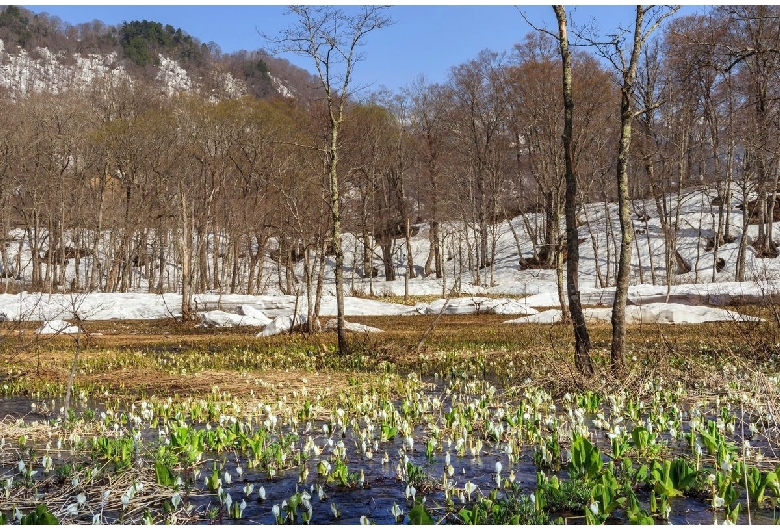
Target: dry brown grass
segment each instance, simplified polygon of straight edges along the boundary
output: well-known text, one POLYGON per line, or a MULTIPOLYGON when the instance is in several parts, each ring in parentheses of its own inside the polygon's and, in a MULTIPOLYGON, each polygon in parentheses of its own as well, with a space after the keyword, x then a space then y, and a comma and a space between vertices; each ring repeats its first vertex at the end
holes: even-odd
MULTIPOLYGON (((444 315, 429 336, 421 353, 416 352, 417 341, 436 316, 349 318, 353 321, 384 329, 383 334, 352 334, 352 354, 342 358, 335 356, 336 333, 323 333, 308 337, 298 334, 258 338, 255 329, 204 329, 169 320, 88 322, 81 359, 83 364, 121 354, 129 359, 123 366, 78 374, 78 383, 104 384, 123 393, 154 393, 158 395, 196 395, 209 392, 215 386, 237 395, 251 391, 269 395, 291 395, 300 393, 305 378, 309 390, 325 394, 343 389, 350 380, 364 378, 388 365, 397 373, 414 371, 426 377, 455 368, 507 384, 535 384, 558 394, 581 389, 635 390, 649 378, 662 378, 702 390, 724 382, 716 367, 726 362, 740 366, 743 373, 761 373, 760 364, 773 355, 768 339, 773 333, 771 324, 646 325, 629 327, 627 338, 627 375, 617 380, 609 370, 610 327, 608 323, 589 324, 596 376, 586 380, 575 370, 572 357, 573 343, 569 325, 505 325, 506 315, 444 315), (160 355, 178 355, 186 352, 215 357, 227 352, 246 351, 257 357, 283 358, 288 349, 311 361, 311 366, 265 366, 261 369, 215 365, 183 373, 160 371, 156 363, 160 355)), ((4 341, 6 377, 25 377, 38 381, 66 381, 76 341, 68 336, 39 339, 28 329, 20 336, 15 332, 4 341)), ((741 308, 743 312, 763 315, 763 308, 741 308)))

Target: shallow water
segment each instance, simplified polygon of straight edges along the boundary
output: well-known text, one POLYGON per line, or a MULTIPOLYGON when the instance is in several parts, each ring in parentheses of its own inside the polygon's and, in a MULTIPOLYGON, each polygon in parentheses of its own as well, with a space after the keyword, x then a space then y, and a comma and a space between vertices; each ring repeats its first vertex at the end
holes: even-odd
MULTIPOLYGON (((323 433, 324 421, 315 421, 308 432, 299 424, 295 449, 300 451, 306 438, 311 435, 317 445, 325 447, 320 456, 310 458, 307 463, 309 474, 305 483, 299 483, 299 467, 280 472, 271 479, 267 473, 251 469, 247 458, 230 451, 224 467, 233 477, 233 482, 222 486, 237 504, 244 498, 243 486, 248 483, 254 484, 254 490, 248 499, 242 521, 233 521, 224 513, 215 520, 224 524, 254 523, 275 524, 272 508, 299 491, 310 491, 313 509, 311 524, 359 524, 362 515, 379 524, 395 524, 391 509, 395 502, 405 511, 405 523, 413 501, 405 497, 406 484, 397 476, 396 467, 402 455, 406 454, 412 464, 420 466, 433 482, 440 486, 445 465, 445 453, 449 450, 450 462, 455 471, 451 479, 455 488, 462 488, 468 479, 486 496, 495 486, 495 462, 502 463, 502 479, 514 471, 515 480, 526 494, 533 493, 536 487, 538 469, 533 463, 534 447, 523 447, 518 464, 511 464, 499 447, 486 442, 479 457, 457 455, 454 442, 449 448, 444 440, 430 460, 425 453, 425 443, 430 435, 425 425, 414 426, 414 450, 405 452, 402 435, 380 444, 372 459, 368 459, 355 448, 361 441, 352 428, 338 430, 330 436, 323 433), (347 463, 350 473, 364 472, 365 482, 363 487, 344 488, 332 483, 326 484, 317 474, 317 462, 330 458, 331 450, 327 445, 328 438, 343 440, 347 449, 347 463), (331 503, 335 503, 342 514, 337 520, 331 512, 331 503), (266 491, 266 501, 259 502, 258 489, 262 485, 266 491), (321 500, 317 493, 317 485, 323 485, 327 497, 321 500), (390 456, 390 463, 381 464, 385 451, 390 456), (243 469, 243 475, 239 477, 236 469, 239 464, 243 469)), ((0 418, 23 418, 26 423, 52 421, 64 400, 34 400, 22 397, 0 398, 0 418)), ((711 511, 709 499, 680 497, 670 500, 671 512, 668 523, 677 524, 711 524, 724 521, 724 514, 711 511)), ((224 459, 225 454, 205 453, 200 477, 195 485, 203 523, 210 522, 205 515, 207 506, 220 506, 218 497, 203 490, 203 477, 211 473, 212 461, 224 459)), ((74 399, 74 417, 87 419, 99 417, 108 407, 98 399, 74 399)), ((436 515, 443 513, 434 509, 445 505, 445 492, 438 488, 429 492, 417 492, 417 498, 426 497, 426 506, 436 515)), ((751 523, 772 524, 776 515, 771 509, 751 511, 751 523)), ((436 380, 424 390, 425 395, 443 397, 447 392, 442 380, 436 380)), ((158 427, 148 426, 141 431, 142 440, 154 444, 159 438, 158 427)), ((50 453, 56 464, 64 463, 75 457, 74 453, 64 450, 50 453)), ((0 470, 0 479, 15 475, 16 469, 6 463, 8 467, 0 470)), ((775 449, 764 439, 758 436, 753 444, 771 450, 775 449)), ((648 493, 640 490, 637 494, 643 506, 647 508, 648 493)), ((746 525, 748 521, 742 497, 743 510, 738 521, 746 525)), ((606 440, 601 431, 597 438, 603 450, 606 446, 606 440)), ((573 517, 567 522, 574 524, 584 523, 583 518, 573 517)), ((114 514, 106 513, 107 522, 117 521, 114 514)), ((618 510, 616 522, 623 522, 625 516, 618 510)), ((595 416, 590 414, 587 422, 592 426, 595 416)), ((562 478, 567 478, 566 470, 557 474, 562 478)), ((682 446, 681 442, 673 441, 670 446, 682 446)), ((396 410, 401 408, 401 401, 395 401, 396 410)), ((455 500, 455 511, 462 506, 455 500)), ((609 412, 605 405, 602 409, 607 416, 609 412)), ((738 444, 740 439, 736 434, 733 439, 738 444)), ((114 403, 112 410, 120 412, 114 403)), ((191 424, 197 429, 204 425, 191 424)), ((380 436, 375 431, 373 440, 380 436)))

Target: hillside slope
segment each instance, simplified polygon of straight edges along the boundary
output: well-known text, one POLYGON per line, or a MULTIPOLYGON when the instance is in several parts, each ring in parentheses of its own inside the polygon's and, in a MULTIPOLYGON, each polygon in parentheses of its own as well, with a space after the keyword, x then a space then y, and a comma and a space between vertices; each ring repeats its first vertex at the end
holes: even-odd
POLYGON ((112 83, 130 79, 144 79, 158 85, 169 94, 185 91, 194 91, 219 99, 233 98, 249 95, 263 98, 272 96, 307 97, 311 94, 312 75, 282 59, 272 57, 262 50, 238 52, 224 55, 178 28, 151 21, 129 21, 115 27, 96 21, 72 26, 44 13, 36 15, 23 8, 6 5, 0 12, 0 86, 14 98, 33 92, 58 93, 88 86, 100 78, 112 83))

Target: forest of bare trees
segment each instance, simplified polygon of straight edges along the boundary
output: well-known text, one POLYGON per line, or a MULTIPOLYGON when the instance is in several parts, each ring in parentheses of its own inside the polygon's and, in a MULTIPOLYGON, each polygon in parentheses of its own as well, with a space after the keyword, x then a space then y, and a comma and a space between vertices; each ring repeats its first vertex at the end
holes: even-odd
MULTIPOLYGON (((30 270, 27 289, 127 291, 146 283, 152 291, 258 293, 272 285, 288 293, 321 291, 324 264, 334 250, 326 142, 330 117, 325 99, 277 97, 214 101, 195 94, 163 95, 152 81, 103 81, 59 95, 36 93, 23 98, 0 97, 0 223, 5 239, 0 263, 4 276, 30 270), (275 278, 264 275, 263 260, 267 254, 281 265, 275 278), (76 263, 76 278, 66 279, 66 264, 76 263), (8 249, 29 249, 29 263, 8 249), (297 277, 293 264, 304 262, 304 277, 297 277)), ((412 275, 443 277, 446 260, 456 259, 465 278, 477 285, 491 285, 498 230, 514 229, 503 221, 519 216, 534 246, 518 254, 518 268, 557 268, 563 275, 566 243, 563 221, 567 166, 563 150, 564 106, 560 88, 561 57, 555 37, 534 31, 507 54, 486 50, 466 63, 452 67, 447 83, 433 84, 421 78, 399 93, 358 94, 345 101, 339 147, 341 230, 355 235, 351 273, 377 284, 395 278, 400 265, 412 275), (408 240, 423 227, 431 249, 425 262, 413 263, 408 240), (441 229, 452 221, 464 228, 454 232, 441 229)), ((670 284, 678 229, 676 199, 685 187, 706 185, 716 189, 719 198, 712 206, 715 230, 701 235, 711 239, 714 253, 725 242, 739 240, 742 261, 750 244, 763 256, 778 256, 770 220, 778 218, 778 78, 780 74, 780 8, 769 6, 719 6, 704 14, 673 18, 648 39, 638 55, 636 75, 629 87, 632 151, 626 163, 632 225, 641 232, 647 207, 659 209, 666 249, 665 263, 651 264, 648 283, 670 284), (746 225, 735 226, 723 205, 735 196, 749 212, 744 221, 762 227, 755 242, 741 237, 746 225)), ((570 164, 577 179, 577 202, 603 203, 605 210, 618 199, 615 170, 621 126, 621 73, 589 46, 572 48, 572 91, 576 107, 572 127, 570 164)), ((578 210, 581 243, 616 265, 622 241, 619 226, 607 228, 613 240, 598 242, 584 235, 595 220, 578 210)), ((597 270, 601 286, 616 286, 617 266, 597 270)), ((630 245, 648 244, 638 236, 630 245)))

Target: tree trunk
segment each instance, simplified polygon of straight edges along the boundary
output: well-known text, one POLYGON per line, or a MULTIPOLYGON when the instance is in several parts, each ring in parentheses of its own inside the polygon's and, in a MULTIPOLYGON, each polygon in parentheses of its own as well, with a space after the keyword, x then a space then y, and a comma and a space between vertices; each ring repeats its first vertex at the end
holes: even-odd
POLYGON ((567 279, 566 283, 569 306, 575 339, 575 365, 582 374, 589 376, 593 374, 593 368, 590 356, 590 340, 585 321, 581 303, 578 278, 579 246, 576 216, 577 198, 577 178, 574 167, 573 149, 572 145, 574 102, 572 92, 572 71, 571 56, 568 44, 567 26, 564 6, 554 6, 559 28, 559 42, 563 68, 563 90, 565 117, 563 140, 564 149, 566 190, 565 197, 565 212, 567 243, 567 279))
POLYGON ((330 199, 332 226, 332 236, 335 253, 335 271, 334 269, 337 313, 337 331, 338 351, 342 356, 348 352, 348 346, 346 338, 344 312, 344 297, 343 274, 344 257, 341 236, 340 191, 337 171, 338 157, 338 124, 337 120, 331 120, 331 133, 328 165, 329 169, 330 199))
POLYGON ((632 111, 630 100, 630 84, 623 88, 621 108, 621 131, 618 151, 617 166, 618 210, 621 234, 621 241, 618 265, 615 296, 613 307, 612 321, 611 368, 614 373, 619 374, 624 371, 625 313, 625 309, 629 284, 633 230, 630 211, 630 201, 628 185, 628 157, 630 148, 632 111))
POLYGON ((191 268, 193 251, 192 246, 193 227, 192 218, 189 211, 189 206, 185 194, 180 189, 180 206, 181 210, 180 217, 179 240, 181 263, 181 294, 182 292, 181 304, 182 320, 185 322, 193 321, 195 317, 192 304, 193 295, 192 288, 192 273, 191 268))

